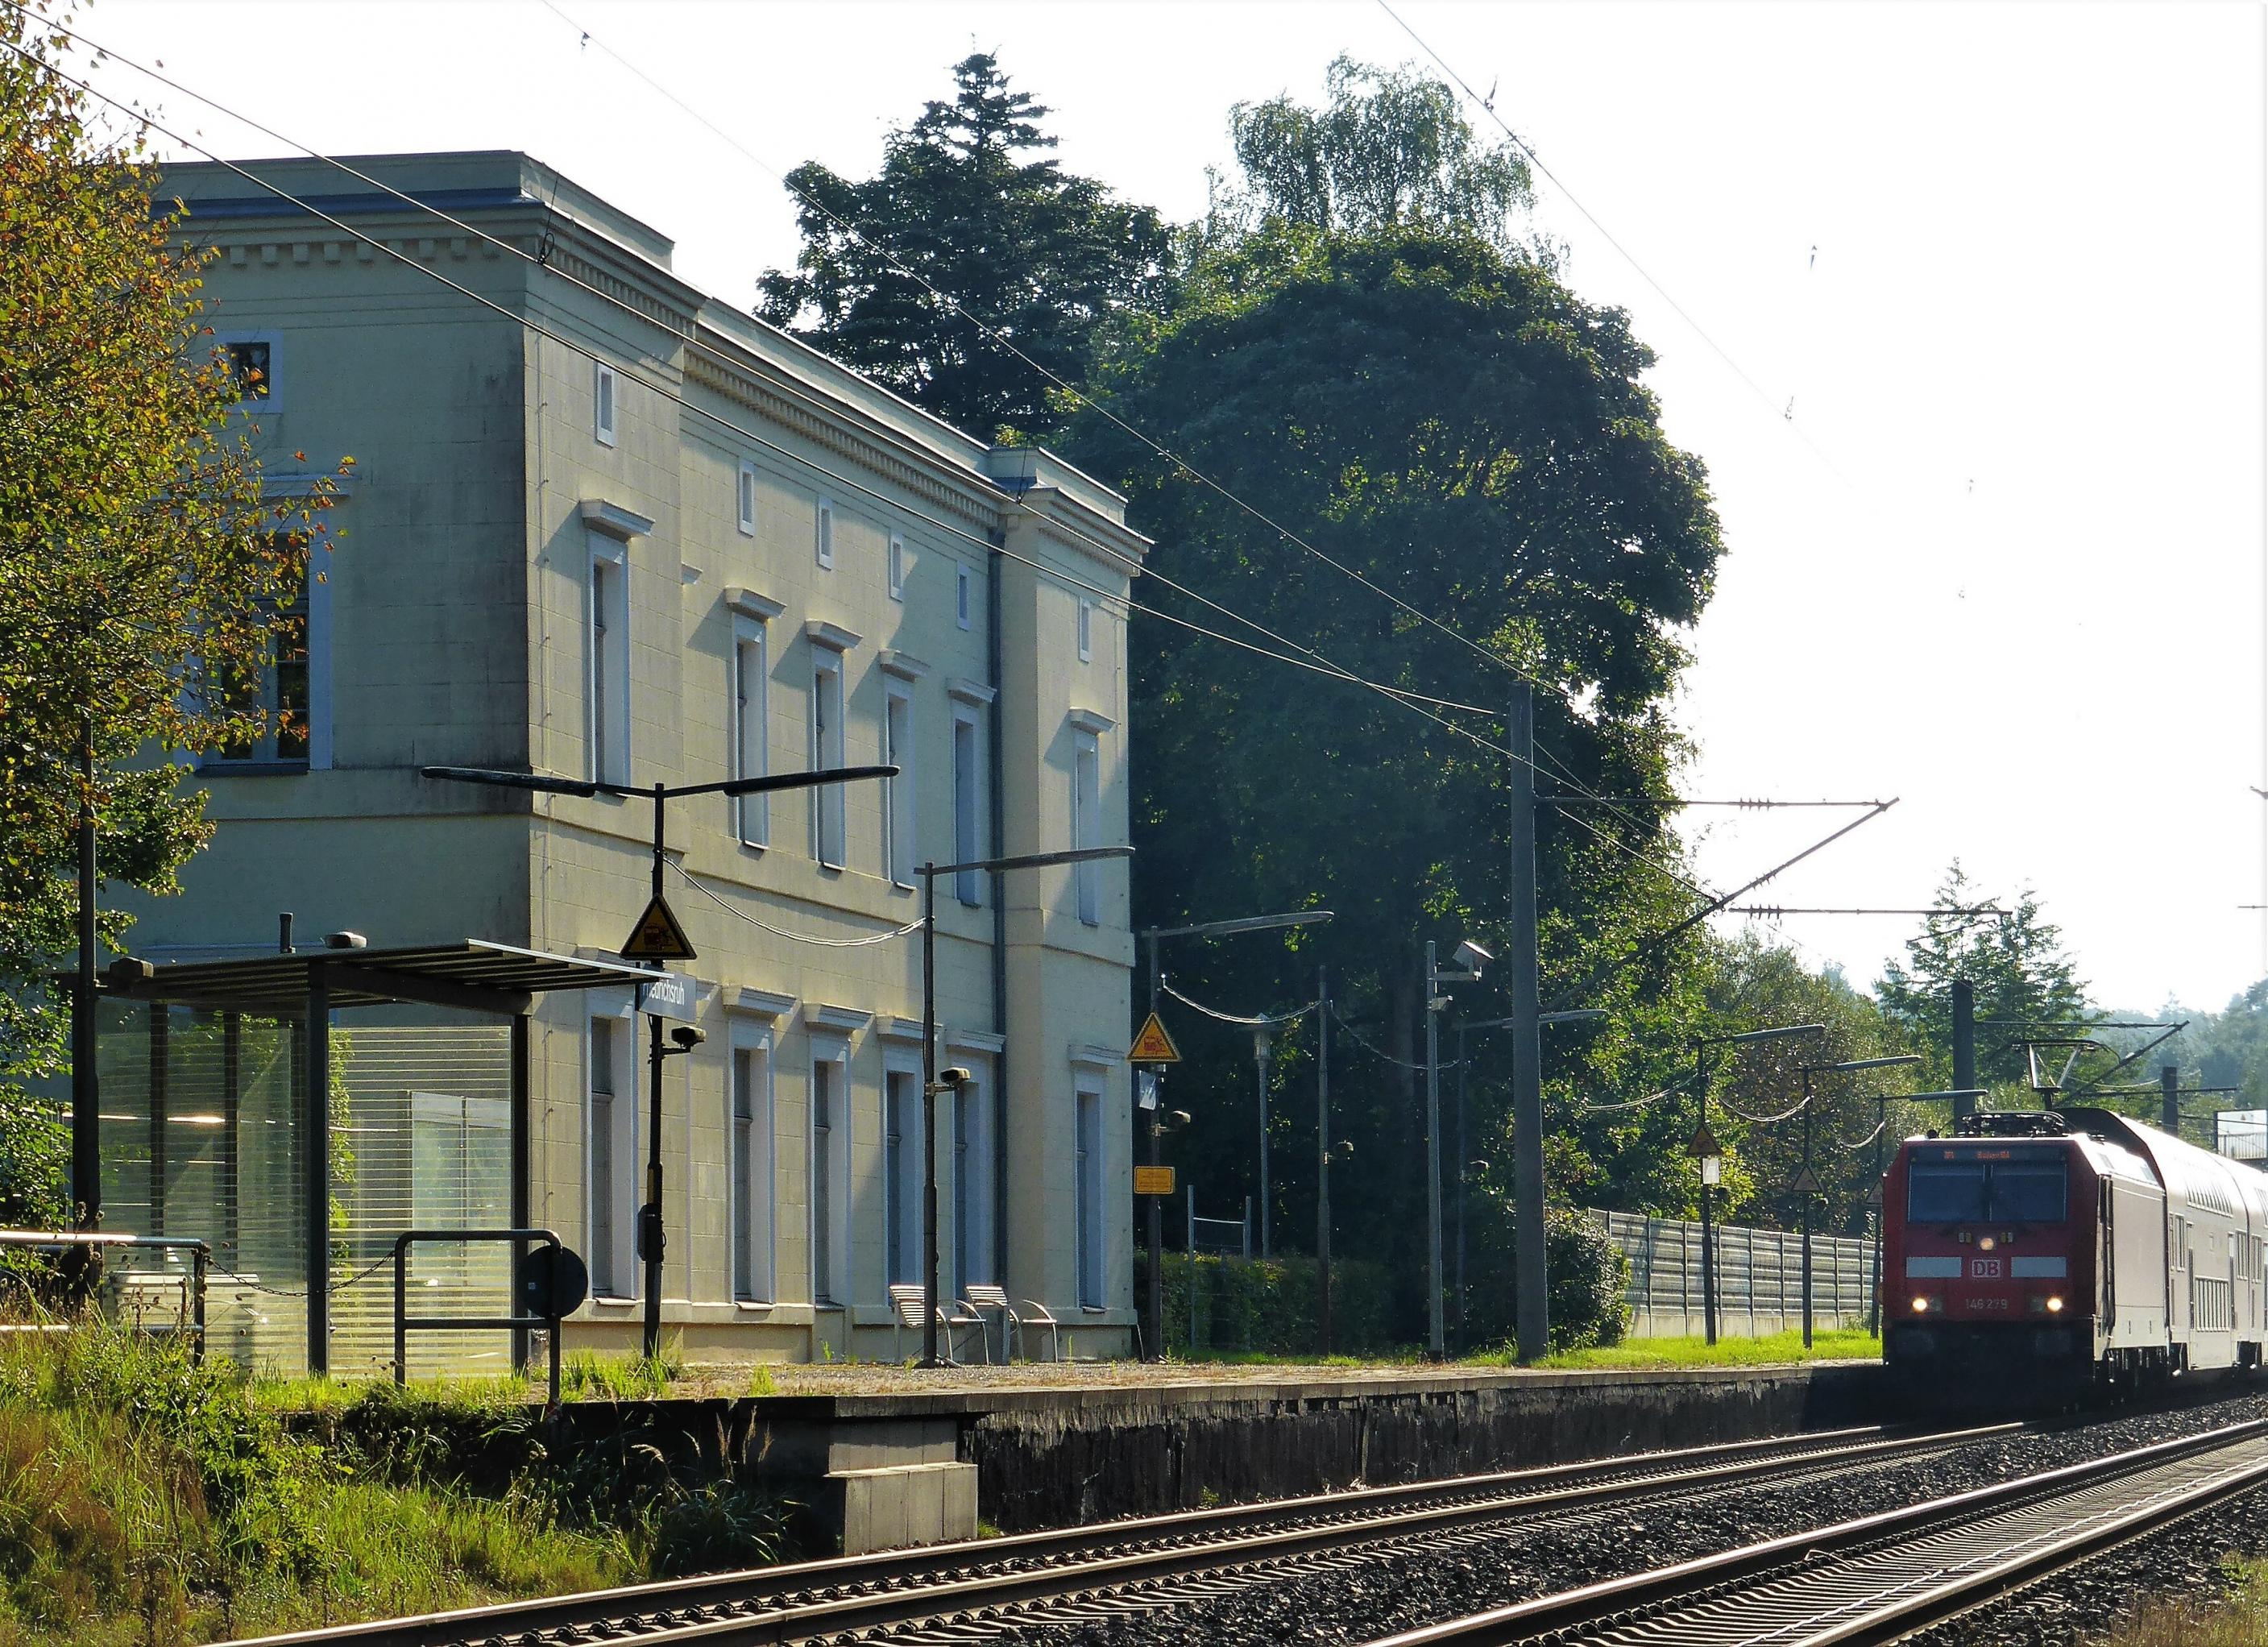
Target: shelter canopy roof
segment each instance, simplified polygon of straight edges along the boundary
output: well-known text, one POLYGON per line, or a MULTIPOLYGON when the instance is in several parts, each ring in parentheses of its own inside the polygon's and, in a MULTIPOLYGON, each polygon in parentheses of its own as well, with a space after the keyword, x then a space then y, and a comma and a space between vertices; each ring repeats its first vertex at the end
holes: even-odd
POLYGON ((102 993, 110 999, 183 1004, 263 1016, 298 1017, 308 1011, 312 991, 320 988, 330 1008, 411 1002, 512 1016, 527 1013, 536 993, 636 985, 653 979, 652 971, 620 962, 578 958, 468 938, 453 944, 382 949, 326 949, 151 967, 129 959, 114 963, 102 982, 102 993))

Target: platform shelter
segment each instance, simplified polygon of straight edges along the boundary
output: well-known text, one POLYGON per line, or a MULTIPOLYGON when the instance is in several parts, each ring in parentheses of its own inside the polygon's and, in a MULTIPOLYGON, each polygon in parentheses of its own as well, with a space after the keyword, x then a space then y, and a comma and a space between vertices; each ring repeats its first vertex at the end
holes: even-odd
MULTIPOLYGON (((207 1339, 212 1351, 273 1373, 379 1375, 390 1370, 394 1237, 409 1228, 529 1227, 532 1222, 529 1016, 539 994, 642 984, 655 975, 640 968, 468 939, 451 944, 384 949, 326 948, 153 966, 129 957, 113 964, 100 984, 99 1058, 102 1228, 132 1233, 201 1237, 213 1250, 207 1339)), ((419 1248, 412 1260, 413 1311, 419 1315, 505 1314, 512 1254, 504 1245, 419 1248)), ((525 1362, 528 1346, 497 1333, 426 1333, 413 1340, 413 1373, 504 1370, 525 1362)), ((163 1274, 127 1275, 129 1287, 161 1283, 163 1274)))

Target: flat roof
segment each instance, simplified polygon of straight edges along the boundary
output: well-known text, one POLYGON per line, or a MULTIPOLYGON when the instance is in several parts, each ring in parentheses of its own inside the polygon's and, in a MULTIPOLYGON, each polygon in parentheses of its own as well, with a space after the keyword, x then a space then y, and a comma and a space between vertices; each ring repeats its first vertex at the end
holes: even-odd
POLYGON ((529 1011, 535 993, 636 985, 658 976, 652 970, 617 961, 583 959, 468 938, 455 943, 384 949, 326 948, 222 960, 188 962, 153 966, 130 960, 114 964, 102 978, 99 993, 107 999, 182 1004, 283 1018, 303 1016, 319 972, 333 1008, 409 1002, 516 1016, 529 1011))

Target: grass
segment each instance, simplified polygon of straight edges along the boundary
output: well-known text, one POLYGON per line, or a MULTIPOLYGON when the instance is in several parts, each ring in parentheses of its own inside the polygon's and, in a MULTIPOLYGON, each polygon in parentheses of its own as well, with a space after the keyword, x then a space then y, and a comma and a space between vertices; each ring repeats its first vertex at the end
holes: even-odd
MULTIPOLYGON (((774 1560, 786 1549, 791 1506, 734 1475, 681 1481, 634 1412, 580 1427, 574 1447, 556 1453, 529 1385, 517 1379, 403 1390, 386 1384, 344 1389, 296 1381, 251 1382, 224 1364, 194 1365, 182 1349, 91 1322, 63 1335, 0 1335, 0 1642, 150 1647, 291 1630, 774 1560)), ((574 1381, 590 1397, 644 1394, 664 1386, 673 1369, 658 1363, 583 1357, 574 1381)))
POLYGON ((2096 1640, 2100 1647, 2268 1647, 2268 1560, 2228 1557, 2228 1569, 2235 1589, 2218 1605, 2161 1600, 2146 1603, 2136 1614, 2096 1640))
POLYGON ((1722 1337, 1713 1348, 1698 1336, 1627 1340, 1619 1345, 1569 1351, 1546 1358, 1541 1364, 1551 1369, 1667 1369, 1714 1366, 1746 1366, 1823 1360, 1861 1360, 1880 1358, 1880 1340, 1862 1330, 1837 1328, 1815 1332, 1813 1348, 1806 1352, 1799 1331, 1754 1338, 1722 1337))

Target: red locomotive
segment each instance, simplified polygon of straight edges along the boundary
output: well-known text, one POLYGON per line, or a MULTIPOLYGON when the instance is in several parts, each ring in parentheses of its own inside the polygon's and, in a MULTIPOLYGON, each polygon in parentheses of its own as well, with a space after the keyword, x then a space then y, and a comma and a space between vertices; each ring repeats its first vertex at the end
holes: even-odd
POLYGON ((2264 1362, 2263 1268, 2268 1259, 2268 1176, 2109 1111, 1993 1112, 1961 1119, 1952 1136, 1911 1139, 1900 1146, 1884 1181, 1882 1321, 1885 1361, 1907 1394, 1942 1404, 2064 1402, 2095 1389, 2127 1390, 2192 1375, 2256 1369, 2264 1362))

